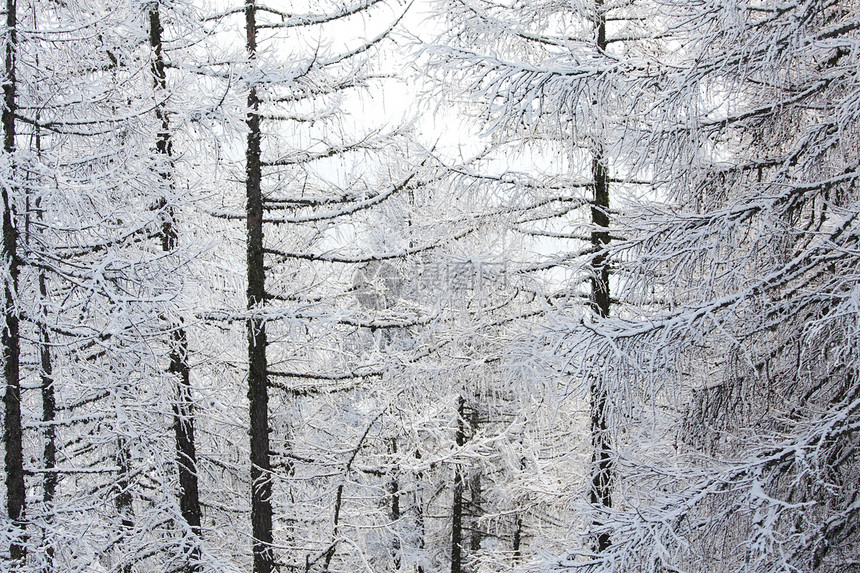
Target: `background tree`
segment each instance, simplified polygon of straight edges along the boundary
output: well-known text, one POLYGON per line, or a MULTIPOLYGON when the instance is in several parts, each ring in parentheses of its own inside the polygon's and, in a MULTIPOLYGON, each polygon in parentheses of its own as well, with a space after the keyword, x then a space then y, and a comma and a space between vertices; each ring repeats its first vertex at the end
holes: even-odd
MULTIPOLYGON (((623 208, 624 197, 644 183, 635 179, 638 154, 626 147, 630 130, 637 134, 647 123, 634 112, 649 101, 647 61, 653 56, 660 22, 649 19, 652 9, 645 1, 606 6, 602 3, 538 3, 522 4, 458 1, 444 3, 439 11, 447 16, 447 29, 428 46, 431 73, 439 78, 442 91, 450 90, 451 83, 484 123, 495 144, 479 178, 471 175, 507 198, 507 217, 502 223, 529 242, 534 253, 517 272, 545 279, 539 294, 545 302, 542 321, 549 327, 559 315, 597 325, 610 318, 610 306, 621 302, 619 312, 626 312, 622 301, 611 295, 610 222, 615 211, 623 208)), ((591 508, 580 513, 586 521, 577 523, 592 539, 595 551, 605 551, 611 540, 602 524, 613 505, 613 409, 608 397, 607 366, 594 363, 593 368, 577 373, 573 382, 554 387, 550 380, 537 391, 571 396, 568 414, 576 426, 583 423, 576 400, 587 399, 591 458, 588 482, 583 484, 591 508)), ((512 375, 568 380, 571 373, 563 366, 551 374, 534 369, 535 348, 529 345, 507 366, 512 375)), ((519 524, 515 554, 521 550, 523 523, 519 524)), ((580 443, 570 453, 587 451, 580 443)), ((557 540, 569 535, 557 530, 557 540)))
POLYGON ((182 264, 183 251, 166 254, 158 247, 166 208, 161 186, 147 186, 160 172, 151 170, 156 145, 153 96, 146 14, 136 5, 89 6, 78 3, 44 4, 18 2, 15 20, 28 31, 17 45, 17 62, 25 68, 18 77, 14 139, 19 151, 13 227, 17 232, 20 286, 16 306, 25 343, 20 346, 23 457, 26 487, 42 488, 41 503, 32 502, 26 530, 27 559, 17 564, 24 570, 65 570, 100 566, 126 571, 142 563, 164 562, 167 570, 183 558, 183 528, 173 528, 179 505, 174 446, 169 436, 171 413, 160 406, 160 395, 167 389, 170 330, 163 323, 178 288, 168 280, 182 264), (41 408, 41 421, 28 416, 41 408))

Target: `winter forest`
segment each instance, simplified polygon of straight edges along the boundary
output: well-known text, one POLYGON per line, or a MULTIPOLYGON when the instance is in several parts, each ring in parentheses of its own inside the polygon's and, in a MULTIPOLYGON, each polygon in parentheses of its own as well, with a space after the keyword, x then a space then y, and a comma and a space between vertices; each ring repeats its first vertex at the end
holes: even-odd
POLYGON ((860 3, 842 0, 2 0, 2 224, 3 506, 0 521, 0 571, 27 573, 599 573, 860 573, 860 3))

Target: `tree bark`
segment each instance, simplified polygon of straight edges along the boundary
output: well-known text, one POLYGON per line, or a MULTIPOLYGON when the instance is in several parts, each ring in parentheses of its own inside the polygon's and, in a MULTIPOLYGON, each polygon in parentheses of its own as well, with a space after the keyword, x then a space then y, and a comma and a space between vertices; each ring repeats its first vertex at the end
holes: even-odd
POLYGON ((513 562, 515 564, 519 562, 522 556, 521 548, 523 524, 521 516, 518 512, 516 515, 512 544, 513 562))
MULTIPOLYGON (((462 573, 462 542, 463 498, 464 482, 461 468, 458 463, 455 467, 454 486, 452 508, 451 566, 451 573, 462 573)), ((461 395, 458 400, 456 444, 462 447, 465 443, 465 400, 461 395)))
MULTIPOLYGON (((172 321, 170 325, 170 357, 169 372, 177 378, 176 396, 173 406, 173 422, 179 482, 180 511, 194 538, 189 561, 183 569, 187 573, 200 570, 201 511, 199 497, 196 451, 194 433, 194 417, 188 358, 187 334, 180 323, 172 321)), ((169 119, 164 104, 160 99, 155 111, 160 127, 156 142, 156 151, 161 163, 160 174, 168 196, 173 194, 174 184, 172 168, 172 144, 169 119)), ((162 28, 158 3, 152 5, 149 12, 150 26, 150 45, 153 51, 153 58, 151 71, 158 98, 167 90, 165 66, 163 57, 162 28)), ((178 247, 178 237, 173 209, 168 205, 169 197, 164 197, 159 206, 163 211, 163 220, 160 234, 163 252, 170 253, 178 247)))
MULTIPOLYGON (((591 208, 592 231, 591 240, 594 256, 591 263, 591 297, 594 310, 599 318, 604 319, 610 316, 610 290, 606 248, 610 240, 609 229, 609 176, 602 147, 598 141, 593 149, 592 172, 594 193, 591 208)), ((611 487, 613 468, 606 410, 607 398, 606 390, 600 378, 595 376, 591 381, 590 392, 591 399, 590 420, 592 443, 592 464, 589 497, 590 503, 601 508, 610 508, 612 504, 611 487)), ((606 48, 606 25, 602 0, 596 0, 596 46, 602 53, 606 48)), ((599 552, 606 550, 612 542, 608 533, 599 533, 595 540, 595 549, 599 552)), ((600 522, 595 522, 595 526, 600 527, 600 522)))
MULTIPOLYGON (((391 479, 389 483, 389 489, 391 497, 390 514, 390 518, 395 529, 398 529, 398 523, 401 519, 400 496, 400 488, 396 473, 391 479)), ((395 570, 399 571, 401 567, 401 545, 399 535, 395 534, 392 541, 392 547, 394 554, 394 560, 395 570)), ((393 458, 396 458, 398 453, 397 440, 396 436, 390 439, 390 450, 393 458)))
POLYGON ((177 396, 174 405, 174 429, 180 492, 180 511, 195 538, 189 561, 184 570, 188 573, 201 570, 200 557, 201 520, 202 516, 199 499, 197 464, 194 430, 194 418, 190 379, 190 369, 187 362, 187 342, 185 330, 177 326, 172 332, 172 347, 170 357, 170 372, 178 376, 177 396))
MULTIPOLYGON (((414 496, 415 525, 418 537, 417 542, 418 553, 423 557, 425 546, 426 531, 424 517, 424 473, 420 471, 416 473, 416 486, 414 496)), ((417 573, 425 573, 424 568, 421 564, 417 564, 417 573)), ((414 456, 416 460, 421 460, 420 450, 416 450, 414 456)))
MULTIPOLYGON (((45 527, 43 537, 45 561, 41 570, 45 573, 52 573, 55 569, 55 550, 48 533, 54 518, 53 505, 59 478, 56 468, 56 400, 53 371, 53 361, 50 347, 51 343, 47 314, 48 299, 47 280, 44 270, 40 269, 38 273, 38 285, 40 298, 38 330, 38 348, 41 371, 40 376, 41 386, 43 434, 43 451, 42 464, 45 471, 43 475, 43 492, 42 501, 45 527)), ((36 124, 34 130, 35 154, 41 159, 42 151, 41 129, 39 125, 41 118, 38 109, 35 114, 36 124)), ((36 195, 32 213, 27 207, 25 229, 29 228, 29 219, 34 212, 40 223, 43 219, 42 199, 36 195)), ((32 7, 33 26, 34 30, 38 29, 36 8, 35 3, 32 7)), ((25 244, 29 242, 30 232, 25 230, 25 244)), ((38 54, 35 59, 36 69, 40 68, 38 54)))
MULTIPOLYGON (((43 479, 43 503, 46 513, 45 517, 46 523, 50 524, 53 519, 53 507, 58 481, 58 474, 54 471, 56 467, 56 435, 54 422, 56 417, 56 402, 49 333, 46 324, 47 316, 43 309, 39 326, 39 349, 41 368, 42 420, 45 424, 43 438, 44 442, 43 451, 43 464, 45 471, 43 479)), ((45 549, 46 555, 46 564, 44 570, 47 573, 54 571, 54 547, 49 541, 45 549)), ((44 273, 40 271, 38 279, 40 292, 44 306, 47 299, 47 292, 46 279, 44 273)), ((36 207, 41 214, 38 201, 36 207)))
MULTIPOLYGON (((4 327, 2 335, 2 350, 4 362, 4 376, 6 387, 4 395, 5 426, 4 433, 6 480, 6 500, 9 519, 19 528, 24 529, 25 493, 22 440, 20 368, 19 357, 20 350, 19 319, 17 305, 17 287, 19 271, 19 262, 17 252, 17 233, 14 223, 14 209, 12 203, 14 192, 14 173, 16 94, 16 82, 15 63, 17 46, 16 11, 16 0, 6 0, 6 22, 5 63, 3 89, 4 105, 2 116, 4 149, 12 164, 12 186, 3 186, 3 262, 9 272, 5 278, 4 299, 4 327)), ((26 555, 26 548, 21 538, 15 538, 10 545, 10 557, 12 561, 23 561, 26 555)))
MULTIPOLYGON (((481 543, 483 539, 483 533, 479 526, 479 522, 482 512, 482 478, 480 467, 476 467, 469 480, 470 500, 470 552, 474 557, 481 548, 481 543)), ((473 408, 469 416, 470 428, 473 437, 477 433, 479 422, 479 417, 477 409, 473 408)))
MULTIPOLYGON (((515 564, 521 560, 522 556, 522 552, 521 548, 522 544, 523 531, 524 527, 521 513, 517 512, 515 515, 515 520, 512 544, 513 562, 515 564)), ((520 470, 526 470, 526 457, 520 457, 520 470)), ((523 441, 521 436, 520 441, 521 451, 523 448, 523 441)))
MULTIPOLYGON (((128 443, 124 436, 120 436, 117 440, 117 451, 115 460, 119 469, 117 481, 114 485, 116 493, 115 501, 120 520, 121 539, 125 540, 129 539, 133 533, 134 525, 134 518, 133 497, 131 491, 131 462, 128 443)), ((121 554, 119 558, 121 563, 120 572, 125 573, 132 573, 132 562, 129 555, 121 554)))
MULTIPOLYGON (((272 490, 269 445, 267 364, 266 347, 267 343, 265 322, 262 318, 252 317, 247 320, 247 330, 249 365, 248 389, 250 424, 251 490, 252 549, 255 573, 270 573, 274 567, 271 494, 272 490)), ((261 308, 265 299, 265 278, 263 248, 263 205, 261 187, 261 136, 258 95, 253 83, 249 90, 247 105, 246 193, 247 247, 247 305, 252 314, 261 308)), ((256 8, 254 0, 247 0, 245 4, 246 32, 247 39, 246 48, 250 60, 256 57, 256 8)))

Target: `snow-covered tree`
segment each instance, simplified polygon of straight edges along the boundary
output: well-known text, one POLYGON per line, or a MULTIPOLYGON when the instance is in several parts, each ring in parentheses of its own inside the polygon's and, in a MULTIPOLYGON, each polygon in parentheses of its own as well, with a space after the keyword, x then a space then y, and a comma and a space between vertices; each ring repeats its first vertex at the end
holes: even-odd
POLYGON ((223 80, 239 79, 237 93, 243 94, 244 163, 229 166, 244 183, 244 194, 227 196, 212 213, 223 221, 244 220, 246 300, 240 306, 235 299, 201 314, 214 323, 244 323, 246 330, 248 419, 250 430, 250 474, 236 476, 249 484, 254 571, 266 571, 285 565, 321 570, 377 558, 369 554, 366 543, 389 523, 388 513, 380 513, 377 505, 387 506, 384 469, 356 470, 386 405, 366 396, 386 368, 372 361, 354 340, 366 331, 404 325, 414 319, 401 316, 388 325, 359 304, 354 291, 355 274, 372 261, 404 259, 408 250, 384 251, 364 235, 371 219, 391 200, 418 184, 425 158, 397 122, 379 116, 380 83, 393 73, 377 59, 408 6, 397 2, 331 2, 295 10, 248 2, 213 16, 227 35, 242 14, 245 54, 231 54, 234 63, 220 71, 223 80))
POLYGON ((749 3, 732 0, 533 1, 440 0, 420 32, 425 114, 409 118, 398 99, 412 97, 404 75, 411 4, 394 0, 302 2, 135 0, 113 2, 8 0, 5 5, 2 126, 4 440, 4 511, 0 523, 0 564, 14 571, 409 571, 417 573, 581 569, 592 571, 860 571, 858 548, 858 197, 858 12, 845 0, 749 3), (430 113, 457 132, 419 146, 430 113))
POLYGON ((648 113, 652 131, 634 147, 653 177, 652 191, 618 221, 613 256, 619 266, 620 296, 637 303, 629 313, 593 324, 558 326, 565 356, 577 375, 609 367, 608 399, 615 416, 618 505, 599 516, 612 545, 598 556, 581 546, 552 567, 607 571, 849 571, 858 569, 856 428, 858 421, 857 347, 858 237, 857 153, 858 81, 857 9, 852 3, 811 1, 785 4, 724 2, 659 3, 670 34, 662 40, 679 46, 672 58, 650 64, 656 105, 648 113))
POLYGON ((14 0, 7 0, 5 8, 6 17, 4 43, 5 53, 3 79, 4 103, 2 119, 4 134, 3 161, 5 174, 2 187, 3 205, 4 324, 2 338, 2 349, 4 368, 4 433, 6 506, 8 519, 4 541, 9 542, 9 560, 14 563, 20 563, 26 556, 24 545, 25 490, 23 460, 23 446, 21 412, 20 339, 20 311, 17 305, 19 274, 18 234, 16 228, 16 205, 20 191, 20 184, 17 180, 15 154, 17 150, 16 135, 16 123, 18 79, 16 73, 19 44, 17 30, 17 8, 14 0))
MULTIPOLYGON (((623 197, 643 186, 635 177, 639 158, 626 147, 647 123, 635 114, 651 102, 647 88, 651 79, 646 64, 660 50, 655 38, 662 23, 653 19, 654 7, 646 2, 505 3, 458 0, 439 4, 447 22, 444 32, 427 46, 429 72, 438 79, 442 92, 453 92, 478 117, 492 138, 491 163, 468 173, 477 181, 496 188, 499 195, 508 198, 506 217, 499 222, 531 243, 532 258, 516 270, 521 275, 542 275, 550 279, 537 294, 544 299, 543 324, 549 324, 558 313, 596 324, 625 309, 612 309, 618 298, 611 295, 610 226, 623 197)), ((614 459, 607 369, 603 366, 589 370, 573 384, 564 366, 552 372, 536 366, 535 346, 525 345, 526 350, 508 362, 509 377, 546 378, 547 382, 530 391, 545 398, 568 395, 569 416, 587 424, 591 445, 570 444, 570 456, 561 456, 557 472, 571 471, 570 462, 590 450, 591 461, 573 471, 588 478, 559 488, 581 487, 595 512, 573 525, 588 532, 596 551, 606 550, 610 542, 599 516, 613 506, 614 459), (589 407, 587 421, 575 412, 584 398, 589 407)), ((571 534, 563 527, 542 538, 558 541, 571 534)))
MULTIPOLYGON (((48 3, 10 2, 6 15, 21 33, 5 44, 15 51, 14 97, 5 105, 9 121, 9 234, 16 239, 12 269, 17 286, 8 311, 18 318, 18 348, 6 358, 7 367, 19 366, 18 406, 22 415, 19 435, 23 482, 6 489, 13 496, 21 484, 28 489, 27 509, 6 540, 16 570, 50 571, 103 568, 126 571, 161 563, 166 571, 188 564, 189 528, 184 525, 176 440, 172 439, 176 385, 170 366, 177 312, 175 305, 188 252, 164 247, 165 221, 172 221, 180 199, 164 185, 167 163, 162 152, 166 101, 178 94, 159 84, 151 51, 149 9, 132 2, 97 7, 84 2, 48 3)), ((7 429, 15 429, 14 416, 7 415, 7 429)), ((7 476, 15 477, 14 464, 7 464, 7 476)))

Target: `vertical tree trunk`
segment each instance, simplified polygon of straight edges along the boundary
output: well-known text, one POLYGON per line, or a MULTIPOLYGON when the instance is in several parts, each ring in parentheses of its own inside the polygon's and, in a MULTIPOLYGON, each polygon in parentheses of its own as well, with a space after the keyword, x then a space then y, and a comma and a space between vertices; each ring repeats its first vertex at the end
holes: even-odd
MULTIPOLYGON (((17 233, 13 219, 14 172, 16 93, 15 59, 17 46, 16 14, 16 0, 6 0, 6 22, 5 63, 3 87, 4 106, 2 115, 4 150, 12 164, 12 186, 3 185, 3 263, 7 270, 4 292, 4 326, 2 336, 2 350, 4 362, 4 376, 6 387, 4 395, 5 426, 4 433, 6 480, 6 498, 8 515, 13 524, 24 529, 25 491, 23 464, 22 431, 20 400, 21 396, 19 355, 20 347, 18 310, 16 306, 19 261, 17 255, 17 233)), ((12 561, 22 561, 27 553, 22 538, 15 538, 10 545, 10 557, 12 561)))
MULTIPOLYGON (((247 330, 249 365, 248 393, 250 413, 251 503, 254 573, 271 573, 274 565, 274 558, 271 547, 273 540, 272 528, 271 485, 269 447, 267 366, 265 321, 257 316, 247 320, 247 330)), ((247 299, 248 309, 252 314, 261 308, 265 299, 265 283, 263 245, 263 206, 261 188, 261 135, 258 98, 256 88, 252 83, 248 96, 246 168, 247 266, 247 299)), ((254 60, 256 53, 256 8, 254 0, 246 0, 245 9, 248 59, 254 60)))
MULTIPOLYGON (((417 543, 417 549, 422 558, 425 547, 425 536, 426 532, 424 518, 424 507, 423 503, 424 495, 424 473, 420 471, 416 473, 416 485, 414 497, 415 509, 415 524, 418 536, 417 543)), ((424 567, 420 563, 417 567, 417 573, 424 573, 424 567)), ((421 456, 420 451, 416 450, 415 455, 416 460, 420 460, 421 456)))
MULTIPOLYGON (((463 499, 464 481, 461 467, 458 463, 455 467, 454 485, 452 509, 451 567, 451 573, 462 573, 462 541, 463 499)), ((465 400, 461 395, 458 400, 456 444, 462 447, 465 443, 465 400)))
MULTIPOLYGON (((194 419, 186 332, 180 323, 172 322, 170 326, 171 345, 169 372, 177 377, 176 397, 173 406, 173 421, 179 482, 180 510, 194 537, 189 563, 183 568, 186 573, 200 570, 200 560, 201 512, 199 496, 196 451, 194 433, 194 419)), ((163 103, 160 99, 155 108, 156 117, 161 123, 156 143, 160 164, 160 176, 164 182, 166 194, 172 195, 174 184, 172 169, 172 146, 169 119, 163 103)), ((150 8, 149 14, 150 26, 150 45, 153 51, 152 72, 157 97, 163 97, 167 88, 165 67, 163 58, 162 29, 158 4, 154 3, 150 8)), ((174 224, 174 211, 169 205, 169 197, 164 197, 158 207, 164 210, 161 232, 162 250, 167 254, 177 248, 178 236, 174 224)))
MULTIPOLYGON (((52 363, 50 349, 50 338, 46 323, 47 317, 43 311, 39 328, 39 349, 41 368, 42 420, 44 424, 43 464, 45 472, 43 476, 43 503, 46 513, 45 517, 46 523, 50 524, 53 516, 53 506, 58 480, 58 476, 56 472, 56 439, 54 422, 56 415, 56 403, 52 363)), ((53 571, 54 550, 53 545, 49 542, 46 548, 46 562, 45 569, 46 573, 53 571)), ((46 277, 41 271, 38 278, 40 292, 44 306, 47 296, 46 277)), ((35 204, 38 211, 39 202, 35 204)))
MULTIPOLYGON (((482 513, 482 477, 479 467, 474 469, 474 472, 469 480, 470 500, 470 552, 474 557, 481 548, 481 543, 483 539, 483 535, 478 523, 482 513)), ((479 422, 478 410, 474 407, 469 415, 470 428, 473 437, 477 433, 479 422)))
MULTIPOLYGON (((41 371, 40 375, 41 387, 43 434, 43 494, 42 501, 45 527, 44 538, 45 562, 42 569, 43 573, 52 573, 55 569, 54 561, 55 553, 54 547, 49 537, 48 531, 53 521, 54 513, 53 505, 59 476, 56 471, 56 401, 53 372, 53 363, 50 347, 51 341, 48 326, 47 308, 48 302, 47 280, 44 270, 40 269, 38 273, 38 284, 40 299, 38 319, 38 348, 41 371)), ((39 123, 41 119, 39 109, 35 113, 36 124, 34 128, 35 155, 41 159, 42 152, 41 131, 39 123)), ((35 197, 33 211, 40 222, 43 218, 42 201, 40 196, 35 197)), ((33 29, 38 30, 36 4, 32 5, 33 29)), ((25 228, 29 227, 29 219, 31 212, 28 206, 25 228)), ((40 68, 38 53, 35 58, 36 70, 40 68)), ((27 238, 24 243, 29 243, 29 231, 25 231, 27 238)))
POLYGON ((184 569, 187 573, 201 570, 200 557, 201 520, 202 516, 199 499, 196 451, 194 433, 194 418, 190 379, 190 371, 187 361, 188 355, 186 333, 180 326, 175 325, 172 331, 172 347, 170 355, 170 372, 178 376, 177 394, 173 409, 174 417, 174 429, 180 492, 180 510, 185 521, 190 528, 194 538, 189 562, 184 569))
MULTIPOLYGON (((519 562, 522 557, 522 549, 521 551, 523 532, 523 522, 521 513, 517 512, 515 515, 514 529, 512 543, 512 553, 514 567, 519 562)), ((526 459, 524 456, 520 458, 520 470, 526 470, 526 459)), ((520 438, 520 450, 524 450, 523 440, 522 435, 520 438)))
MULTIPOLYGON (((599 318, 608 318, 610 313, 610 296, 609 273, 605 248, 610 241, 609 228, 609 183, 608 172, 602 147, 599 142, 595 142, 593 153, 592 170, 594 193, 591 209, 592 226, 591 241, 594 253, 591 265, 591 295, 594 309, 599 318)), ((590 394, 591 398, 590 420, 593 452, 589 498, 591 504, 605 508, 610 508, 612 503, 611 494, 612 468, 611 447, 606 413, 607 399, 606 390, 600 378, 596 377, 591 380, 590 394)), ((602 53, 606 47, 606 26, 602 0, 596 0, 596 46, 602 53)), ((610 546, 611 540, 607 533, 600 533, 596 538, 595 548, 600 553, 610 546)))
MULTIPOLYGON (((58 480, 56 469, 56 429, 54 424, 56 416, 56 402, 51 351, 46 309, 48 293, 45 273, 39 270, 38 283, 41 300, 40 321, 38 327, 40 364, 41 369, 42 420, 44 424, 43 445, 43 465, 45 472, 43 476, 43 505, 45 509, 45 522, 49 526, 53 519, 53 506, 58 480)), ((54 571, 54 549, 49 540, 46 549, 46 564, 43 570, 47 573, 54 571)), ((38 218, 42 220, 41 199, 37 198, 35 208, 38 218)), ((37 126, 36 139, 36 149, 38 155, 41 151, 40 137, 37 126)), ((39 117, 37 112, 37 122, 39 117)))
MULTIPOLYGON (((401 518, 399 482, 396 475, 389 481, 389 488, 391 497, 390 518, 396 531, 398 527, 398 523, 401 518)), ((401 545, 399 536, 395 533, 393 540, 393 546, 395 570, 399 571, 401 564, 401 545)), ((395 459, 398 452, 396 436, 390 439, 390 451, 395 459)))
MULTIPOLYGON (((116 506, 121 519, 120 528, 120 535, 123 540, 128 539, 133 533, 134 524, 133 499, 131 492, 131 462, 128 444, 124 436, 120 436, 117 440, 117 447, 116 462, 119 469, 117 481, 114 487, 117 493, 115 500, 116 506)), ((129 555, 124 552, 120 556, 121 568, 122 573, 130 573, 132 569, 132 561, 129 555)))
POLYGON ((513 562, 515 564, 519 562, 522 556, 521 548, 522 536, 522 520, 521 516, 518 512, 516 515, 512 544, 513 562))

